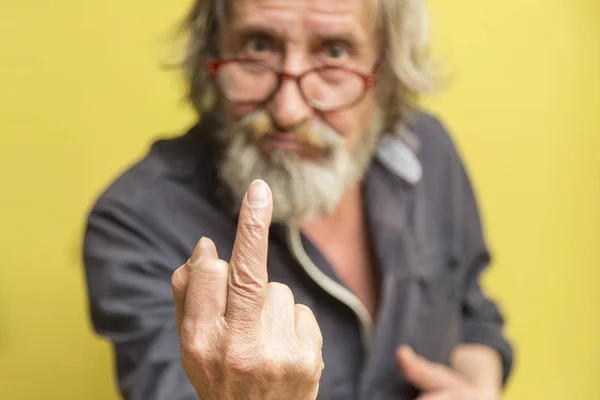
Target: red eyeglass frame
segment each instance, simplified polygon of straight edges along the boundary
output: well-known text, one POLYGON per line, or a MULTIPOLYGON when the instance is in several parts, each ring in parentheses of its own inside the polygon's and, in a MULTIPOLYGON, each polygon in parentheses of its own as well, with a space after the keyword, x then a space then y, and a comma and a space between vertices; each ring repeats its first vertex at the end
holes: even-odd
POLYGON ((380 62, 376 63, 373 73, 369 75, 348 68, 337 66, 321 66, 310 69, 298 75, 279 71, 267 64, 256 60, 240 58, 228 58, 222 59, 210 58, 205 61, 205 67, 210 77, 215 84, 219 93, 229 101, 239 105, 246 105, 266 103, 276 94, 285 79, 294 80, 298 86, 301 94, 306 103, 317 110, 325 112, 334 112, 346 109, 355 105, 361 101, 369 90, 371 90, 377 83, 380 62), (322 109, 314 105, 306 96, 300 85, 300 80, 308 74, 317 71, 329 70, 327 69, 334 69, 341 70, 353 74, 361 79, 364 85, 362 93, 356 100, 346 105, 331 109, 322 109), (216 77, 219 69, 225 65, 234 62, 251 63, 262 67, 276 74, 277 78, 277 84, 272 92, 263 100, 242 102, 229 100, 220 88, 216 77))

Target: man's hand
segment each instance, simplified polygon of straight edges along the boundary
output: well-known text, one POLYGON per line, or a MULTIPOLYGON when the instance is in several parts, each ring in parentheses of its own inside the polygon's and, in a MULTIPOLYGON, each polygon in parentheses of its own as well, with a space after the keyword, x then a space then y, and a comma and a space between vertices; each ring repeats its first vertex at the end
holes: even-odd
POLYGON ((205 237, 201 239, 188 262, 174 273, 172 280, 183 367, 201 400, 255 399, 260 400, 312 400, 316 399, 322 368, 322 336, 315 317, 308 307, 295 304, 291 290, 283 284, 267 283, 267 266, 268 235, 272 209, 272 197, 269 187, 262 181, 255 181, 250 187, 242 204, 232 257, 229 264, 219 259, 213 242, 205 237))
POLYGON ((410 347, 402 346, 397 350, 397 358, 401 371, 408 381, 423 393, 416 400, 500 400, 500 392, 493 388, 477 384, 466 378, 466 377, 445 365, 434 363, 416 354, 410 347))

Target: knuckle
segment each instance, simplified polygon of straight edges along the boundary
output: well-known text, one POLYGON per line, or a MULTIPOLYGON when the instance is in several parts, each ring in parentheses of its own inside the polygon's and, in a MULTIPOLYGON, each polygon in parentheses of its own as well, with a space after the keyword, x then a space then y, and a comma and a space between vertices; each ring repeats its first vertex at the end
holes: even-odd
POLYGON ((255 270, 255 266, 260 265, 264 262, 261 258, 260 250, 258 248, 258 242, 247 240, 241 240, 236 243, 237 248, 233 250, 236 257, 236 268, 232 269, 232 272, 239 272, 242 278, 252 278, 255 270))
POLYGON ((198 271, 205 275, 220 277, 227 276, 229 267, 229 265, 226 261, 219 259, 207 259, 202 262, 198 269, 198 271))
POLYGON ((209 336, 205 335, 199 335, 195 333, 190 333, 189 324, 182 324, 182 332, 180 342, 180 349, 182 360, 186 360, 187 363, 206 369, 213 369, 219 362, 220 356, 218 343, 209 336))
POLYGON ((262 212, 254 210, 249 212, 241 225, 242 233, 244 236, 250 239, 260 239, 264 234, 267 228, 267 225, 262 212))
POLYGON ((312 310, 308 306, 301 304, 295 304, 295 311, 297 315, 297 320, 301 327, 303 332, 311 332, 311 340, 318 349, 322 348, 323 344, 323 338, 322 333, 317 320, 312 310))
POLYGON ((206 342, 202 340, 195 334, 190 332, 189 325, 184 322, 182 324, 180 345, 182 354, 193 358, 201 358, 205 356, 210 353, 210 349, 206 342))
POLYGON ((291 289, 287 285, 277 282, 270 282, 268 285, 268 290, 272 292, 275 296, 285 298, 291 299, 293 302, 294 298, 293 293, 291 289))
POLYGON ((316 322, 315 320, 315 328, 314 326, 315 332, 315 338, 316 342, 315 345, 316 345, 318 349, 322 349, 324 341, 320 328, 316 322))
POLYGON ((313 381, 317 373, 319 373, 322 362, 320 353, 309 349, 300 351, 291 352, 287 349, 282 348, 272 350, 265 353, 261 359, 260 366, 261 376, 271 380, 280 380, 292 378, 298 381, 313 381))
MULTIPOLYGON (((242 251, 242 257, 244 262, 236 268, 232 268, 229 274, 230 289, 235 295, 239 296, 252 297, 256 293, 262 293, 266 285, 266 277, 261 276, 261 272, 252 267, 257 261, 256 257, 250 257, 245 254, 253 254, 242 251)), ((248 300, 253 301, 250 297, 248 300)))
POLYGON ((240 298, 245 298, 248 305, 258 306, 261 300, 255 298, 255 294, 264 291, 264 284, 260 278, 249 273, 242 274, 236 271, 232 271, 229 290, 231 295, 232 294, 240 298))
POLYGON ((245 263, 249 265, 253 265, 260 261, 259 256, 257 248, 258 241, 253 239, 251 240, 243 240, 239 242, 238 254, 245 263))
POLYGON ((322 357, 321 352, 316 351, 311 349, 303 350, 298 357, 297 364, 298 369, 302 372, 302 374, 308 377, 312 376, 319 371, 322 364, 322 357))
POLYGON ((409 380, 414 381, 420 381, 425 373, 422 369, 411 367, 413 368, 406 368, 406 372, 405 370, 404 373, 409 380))
POLYGON ((185 266, 180 267, 172 274, 171 281, 171 285, 173 290, 178 293, 182 292, 185 288, 187 284, 187 277, 186 264, 185 266))
POLYGON ((236 349, 231 348, 226 353, 224 362, 226 370, 235 376, 251 376, 257 379, 272 382, 293 379, 299 382, 313 382, 317 379, 321 371, 322 359, 320 352, 310 349, 298 352, 291 352, 289 348, 279 347, 265 347, 257 351, 247 347, 238 346, 236 349))
POLYGON ((311 308, 303 304, 296 304, 295 307, 296 312, 300 314, 306 314, 307 317, 311 317, 315 318, 314 314, 311 308))
POLYGON ((261 359, 260 364, 260 372, 261 376, 268 380, 274 381, 281 380, 292 371, 292 363, 287 360, 286 361, 286 357, 274 351, 270 351, 265 353, 261 359))
POLYGON ((256 364, 256 358, 251 356, 248 352, 241 350, 231 350, 227 351, 224 359, 224 365, 226 370, 230 373, 237 375, 241 375, 254 374, 258 371, 258 367, 256 364))

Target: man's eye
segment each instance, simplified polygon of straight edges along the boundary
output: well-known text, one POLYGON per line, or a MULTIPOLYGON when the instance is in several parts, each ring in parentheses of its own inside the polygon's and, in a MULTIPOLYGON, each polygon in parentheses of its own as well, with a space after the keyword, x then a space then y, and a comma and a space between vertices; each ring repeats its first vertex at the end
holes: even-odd
POLYGON ((266 40, 262 39, 254 38, 256 39, 251 39, 247 44, 247 46, 250 51, 257 52, 263 52, 268 50, 269 49, 269 45, 266 40))
POLYGON ((347 55, 348 52, 346 48, 347 47, 337 44, 335 45, 331 45, 326 48, 325 52, 328 57, 338 59, 343 57, 347 55))

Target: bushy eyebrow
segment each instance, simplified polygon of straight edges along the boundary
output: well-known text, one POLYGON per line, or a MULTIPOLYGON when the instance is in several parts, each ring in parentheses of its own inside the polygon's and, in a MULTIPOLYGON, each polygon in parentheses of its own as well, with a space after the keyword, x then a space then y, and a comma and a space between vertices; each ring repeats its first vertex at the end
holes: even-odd
MULTIPOLYGON (((236 36, 247 37, 267 37, 279 41, 285 41, 284 29, 281 26, 264 23, 246 21, 242 23, 234 24, 231 28, 233 32, 236 36)), ((324 25, 323 29, 317 29, 311 33, 311 40, 319 42, 338 41, 344 41, 354 46, 358 46, 362 45, 366 42, 365 38, 354 30, 343 27, 337 28, 324 25)))

